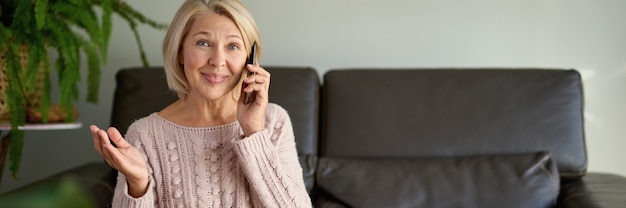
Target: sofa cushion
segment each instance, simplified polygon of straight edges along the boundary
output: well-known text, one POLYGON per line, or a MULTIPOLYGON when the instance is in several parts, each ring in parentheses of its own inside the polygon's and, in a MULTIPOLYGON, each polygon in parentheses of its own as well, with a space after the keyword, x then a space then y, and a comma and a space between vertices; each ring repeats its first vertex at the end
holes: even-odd
POLYGON ((574 70, 546 69, 503 68, 445 69, 348 69, 328 71, 324 76, 320 150, 320 156, 360 158, 365 157, 453 157, 469 155, 487 155, 514 154, 543 151, 549 151, 562 177, 577 178, 586 173, 587 163, 584 136, 582 83, 578 72, 574 70))
POLYGON ((501 155, 443 158, 372 159, 327 158, 320 158, 317 174, 317 180, 320 187, 329 194, 351 207, 496 207, 551 207, 555 204, 559 189, 559 178, 556 166, 547 152, 529 154, 501 155))

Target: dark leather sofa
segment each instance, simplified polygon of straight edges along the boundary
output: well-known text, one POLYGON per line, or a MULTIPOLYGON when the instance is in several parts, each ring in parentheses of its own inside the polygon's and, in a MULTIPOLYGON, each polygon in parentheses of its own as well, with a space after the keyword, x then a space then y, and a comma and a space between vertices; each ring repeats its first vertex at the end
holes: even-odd
MULTIPOLYGON (((315 69, 304 67, 265 67, 273 74, 269 100, 286 108, 292 120, 305 181, 315 207, 586 207, 626 207, 626 177, 601 173, 587 173, 587 156, 585 144, 583 108, 584 100, 580 75, 576 70, 548 69, 475 69, 341 69, 328 71, 321 80, 315 69)), ((111 125, 123 131, 136 119, 158 110, 174 100, 176 95, 168 91, 162 68, 129 68, 118 71, 111 121, 111 125)), ((33 190, 46 186, 55 186, 65 178, 73 178, 94 198, 98 207, 109 207, 116 173, 102 161, 78 167, 2 195, 0 201, 26 201, 33 190)))

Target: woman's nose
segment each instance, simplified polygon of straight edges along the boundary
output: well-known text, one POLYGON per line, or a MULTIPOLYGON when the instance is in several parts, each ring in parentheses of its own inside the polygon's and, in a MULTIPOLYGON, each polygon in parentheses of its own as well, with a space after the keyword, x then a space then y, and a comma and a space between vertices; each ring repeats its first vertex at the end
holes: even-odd
POLYGON ((209 59, 208 61, 210 66, 215 67, 220 67, 224 66, 226 62, 224 54, 224 51, 220 50, 219 48, 215 48, 209 57, 209 59))

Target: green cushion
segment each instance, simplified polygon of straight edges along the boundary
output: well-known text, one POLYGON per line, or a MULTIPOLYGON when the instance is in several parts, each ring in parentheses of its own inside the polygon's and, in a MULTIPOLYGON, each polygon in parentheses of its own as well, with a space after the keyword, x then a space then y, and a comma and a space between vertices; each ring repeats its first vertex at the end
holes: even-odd
POLYGON ((71 177, 64 177, 59 180, 53 180, 47 181, 25 188, 0 195, 0 207, 27 208, 31 207, 70 208, 86 208, 97 207, 95 201, 85 189, 82 186, 79 181, 71 177))

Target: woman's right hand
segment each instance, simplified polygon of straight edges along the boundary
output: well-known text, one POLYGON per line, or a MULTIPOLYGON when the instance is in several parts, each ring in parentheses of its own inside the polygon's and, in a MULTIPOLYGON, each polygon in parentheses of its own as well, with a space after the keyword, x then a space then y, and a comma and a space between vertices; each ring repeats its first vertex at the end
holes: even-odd
POLYGON ((127 142, 116 128, 110 127, 107 132, 91 124, 90 129, 93 137, 94 147, 98 153, 102 156, 109 165, 122 173, 126 178, 129 189, 128 188, 129 193, 128 194, 134 197, 139 197, 144 195, 148 189, 149 179, 146 163, 142 154, 134 147, 127 142), (111 141, 112 141, 115 145, 114 147, 111 141))

